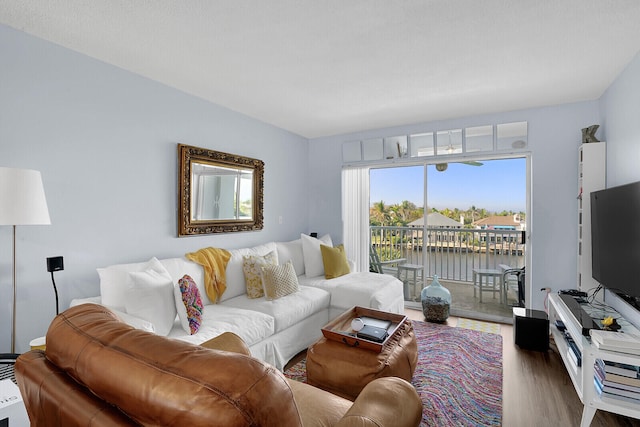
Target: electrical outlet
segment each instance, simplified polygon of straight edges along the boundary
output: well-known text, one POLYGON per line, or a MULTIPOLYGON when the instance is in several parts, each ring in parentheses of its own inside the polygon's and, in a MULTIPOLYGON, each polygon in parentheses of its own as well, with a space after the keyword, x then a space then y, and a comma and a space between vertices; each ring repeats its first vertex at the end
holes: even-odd
POLYGON ((61 256, 57 256, 55 257, 51 257, 47 258, 47 271, 50 272, 60 271, 64 270, 64 266, 63 257, 61 256))

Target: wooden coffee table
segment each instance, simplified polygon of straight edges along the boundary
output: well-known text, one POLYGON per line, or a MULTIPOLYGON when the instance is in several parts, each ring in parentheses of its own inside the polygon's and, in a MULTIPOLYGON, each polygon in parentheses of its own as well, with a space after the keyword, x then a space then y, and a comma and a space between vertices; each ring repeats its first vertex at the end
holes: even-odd
POLYGON ((341 315, 323 328, 323 337, 308 348, 306 366, 308 383, 337 395, 354 400, 368 383, 379 377, 396 376, 411 382, 417 362, 417 345, 411 321, 404 316, 360 307, 354 307, 341 315), (389 328, 391 332, 387 339, 382 343, 371 342, 347 335, 351 331, 351 322, 354 318, 365 316, 395 321, 389 328))

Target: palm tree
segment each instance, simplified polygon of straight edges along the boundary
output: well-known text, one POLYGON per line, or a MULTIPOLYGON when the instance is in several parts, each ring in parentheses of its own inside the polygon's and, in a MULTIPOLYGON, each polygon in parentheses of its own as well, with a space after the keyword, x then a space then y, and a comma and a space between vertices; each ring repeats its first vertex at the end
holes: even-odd
POLYGON ((389 218, 389 214, 385 203, 381 199, 381 201, 374 203, 370 211, 370 216, 372 220, 369 222, 377 221, 383 227, 389 218))
POLYGON ((405 200, 398 205, 394 205, 394 210, 396 214, 399 221, 404 226, 410 222, 412 214, 416 209, 415 204, 409 201, 405 200))
POLYGON ((475 221, 475 216, 476 216, 478 212, 476 207, 474 206, 476 205, 472 205, 469 209, 469 213, 471 217, 471 223, 474 223, 475 221))

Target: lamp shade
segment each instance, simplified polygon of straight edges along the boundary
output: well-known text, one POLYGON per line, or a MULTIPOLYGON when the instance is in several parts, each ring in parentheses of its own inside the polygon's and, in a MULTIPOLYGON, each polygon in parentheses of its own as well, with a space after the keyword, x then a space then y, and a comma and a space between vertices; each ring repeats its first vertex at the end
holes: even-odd
POLYGON ((33 170, 0 167, 0 225, 43 225, 51 223, 41 176, 41 172, 33 170))

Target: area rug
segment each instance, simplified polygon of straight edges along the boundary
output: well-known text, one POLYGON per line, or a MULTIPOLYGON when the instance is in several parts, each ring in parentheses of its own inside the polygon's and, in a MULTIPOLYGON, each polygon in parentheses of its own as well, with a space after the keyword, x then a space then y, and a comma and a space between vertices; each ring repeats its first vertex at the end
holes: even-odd
POLYGON ((485 322, 473 319, 463 318, 458 318, 456 327, 463 328, 479 331, 496 334, 500 334, 500 325, 496 323, 485 322))
MULTIPOLYGON (((413 321, 418 345, 419 360, 412 381, 423 403, 423 415, 421 427, 484 426, 500 426, 502 418, 502 336, 468 329, 417 321, 413 321)), ((305 382, 306 376, 305 359, 284 372, 286 376, 295 380, 305 382)))

